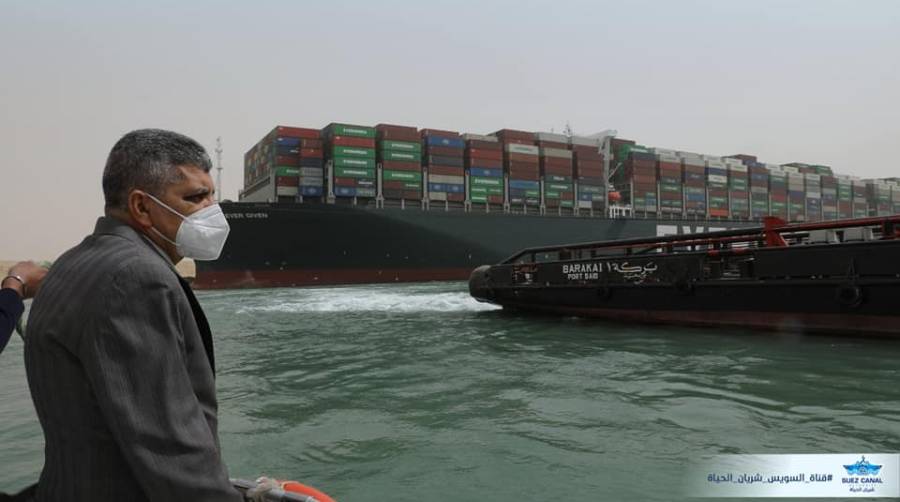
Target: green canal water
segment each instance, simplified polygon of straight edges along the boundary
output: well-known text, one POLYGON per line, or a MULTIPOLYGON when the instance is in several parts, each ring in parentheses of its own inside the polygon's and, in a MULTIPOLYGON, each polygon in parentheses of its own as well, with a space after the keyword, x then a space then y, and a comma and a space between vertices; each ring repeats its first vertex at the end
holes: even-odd
MULTIPOLYGON (((223 452, 232 477, 254 478, 261 473, 306 481, 344 502, 489 500, 497 502, 532 500, 682 500, 691 460, 716 453, 835 453, 900 451, 900 342, 702 329, 632 326, 568 318, 543 318, 512 315, 472 301, 461 283, 206 292, 199 295, 215 332, 223 452)), ((17 489, 36 479, 42 464, 42 437, 28 394, 22 359, 22 340, 15 338, 0 359, 0 491, 17 489)))

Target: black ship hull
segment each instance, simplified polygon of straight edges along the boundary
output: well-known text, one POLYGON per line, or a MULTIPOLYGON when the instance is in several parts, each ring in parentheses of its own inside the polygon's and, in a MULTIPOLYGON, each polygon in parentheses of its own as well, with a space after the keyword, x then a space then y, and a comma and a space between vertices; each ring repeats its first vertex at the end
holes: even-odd
POLYGON ((500 261, 523 247, 551 245, 566 242, 607 240, 750 226, 750 222, 640 219, 612 219, 550 215, 468 212, 413 208, 377 208, 324 204, 222 203, 223 208, 232 230, 221 257, 213 262, 197 262, 196 287, 202 289, 225 288, 284 287, 317 285, 429 281, 438 280, 466 280, 477 265, 500 261))

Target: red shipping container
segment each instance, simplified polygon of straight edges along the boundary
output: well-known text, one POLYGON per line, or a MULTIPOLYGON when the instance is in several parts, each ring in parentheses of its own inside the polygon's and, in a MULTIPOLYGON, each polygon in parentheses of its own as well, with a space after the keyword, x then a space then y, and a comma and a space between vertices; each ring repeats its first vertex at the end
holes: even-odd
POLYGON ((323 143, 321 139, 301 139, 300 146, 302 148, 319 148, 319 149, 323 148, 323 143))
POLYGON ((382 164, 383 169, 388 170, 411 171, 421 171, 422 167, 418 162, 394 161, 383 161, 382 164))
POLYGON ((383 182, 383 189, 388 190, 403 190, 407 182, 401 181, 391 181, 387 180, 383 182))
POLYGON ((538 164, 539 160, 539 156, 535 155, 516 153, 505 153, 505 160, 512 162, 517 162, 532 163, 538 164))
POLYGON ((498 150, 489 150, 474 148, 467 148, 465 155, 469 157, 484 159, 492 159, 502 161, 503 157, 502 151, 498 150))
POLYGON ((421 130, 420 133, 421 136, 430 136, 453 137, 459 137, 460 133, 456 131, 443 130, 426 128, 421 130))
POLYGON ((539 181, 541 175, 537 172, 529 170, 509 170, 509 179, 514 180, 539 181))
POLYGON ((627 165, 625 166, 640 167, 656 169, 656 162, 647 160, 631 160, 625 164, 627 165))
POLYGON ((573 176, 573 172, 571 168, 567 167, 545 166, 542 171, 546 174, 562 176, 569 176, 569 177, 573 176))
POLYGON ((460 168, 447 166, 431 165, 433 166, 428 166, 428 171, 429 175, 436 175, 459 176, 464 176, 465 171, 464 168, 460 168))
POLYGON ((589 185, 594 186, 603 186, 603 178, 598 176, 577 176, 576 178, 579 184, 589 185))
POLYGON ((272 136, 278 137, 276 136, 299 138, 317 139, 321 137, 321 131, 317 129, 301 128, 285 126, 278 126, 273 130, 272 136))
POLYGON ((577 159, 574 163, 577 168, 582 169, 590 169, 603 170, 603 161, 590 161, 577 159))
POLYGON ((437 146, 426 146, 425 151, 425 155, 433 155, 451 157, 460 158, 464 157, 464 149, 460 148, 445 147, 437 146))
POLYGON ((678 170, 680 173, 681 165, 681 164, 677 162, 659 161, 658 164, 659 169, 671 169, 678 170))
POLYGON ((504 167, 509 170, 531 170, 535 172, 539 172, 539 164, 536 162, 507 162, 504 167))
POLYGON ((471 149, 485 150, 496 151, 502 151, 502 147, 501 143, 497 142, 493 142, 478 140, 467 140, 467 147, 471 149))
POLYGON ((281 187, 294 187, 299 186, 299 176, 276 176, 276 186, 281 187))
POLYGON ((473 158, 466 158, 466 167, 476 167, 488 169, 502 169, 503 165, 501 161, 493 159, 473 158))
POLYGON ((580 177, 588 177, 602 179, 603 175, 602 169, 577 169, 573 171, 580 177))
POLYGON ((547 166, 560 167, 565 167, 571 170, 573 168, 572 161, 568 159, 549 157, 541 157, 540 160, 541 165, 547 166))
MULTIPOLYGON (((382 124, 384 123, 375 125, 376 135, 380 136, 385 133, 390 134, 398 134, 407 135, 412 134, 418 136, 419 131, 417 127, 388 124, 382 124)), ((384 139, 390 139, 389 137, 384 139)))
POLYGON ((447 193, 447 200, 453 202, 463 202, 465 199, 465 194, 461 193, 447 193))
POLYGON ((336 186, 340 186, 355 187, 357 183, 356 178, 350 178, 334 177, 334 183, 336 186))
POLYGON ((302 148, 300 151, 300 156, 304 158, 324 158, 324 153, 321 148, 302 148))
POLYGON ((709 211, 709 215, 713 217, 728 217, 729 213, 727 209, 709 208, 708 211, 709 211))
POLYGON ((422 196, 422 192, 419 190, 413 190, 407 189, 403 191, 403 198, 406 199, 419 200, 422 196))
POLYGON ((574 200, 574 192, 568 191, 564 191, 562 192, 561 193, 561 199, 564 200, 574 200))
POLYGON ((274 165, 279 166, 300 166, 301 158, 294 156, 276 156, 274 160, 274 165))
POLYGON ((530 144, 532 144, 534 139, 534 133, 525 131, 510 129, 502 129, 490 134, 497 137, 503 142, 510 142, 511 140, 526 141, 530 144))
POLYGON ((602 155, 600 152, 598 147, 594 147, 581 145, 571 145, 571 149, 575 155, 581 158, 588 160, 602 160, 602 155))
POLYGON ((549 198, 545 198, 544 203, 545 206, 549 208, 555 208, 559 207, 560 203, 559 205, 560 200, 558 199, 549 198))
POLYGON ((330 141, 333 146, 345 146, 363 148, 375 148, 375 139, 369 138, 363 138, 344 136, 333 136, 330 141))
POLYGON ((637 192, 656 192, 656 188, 657 188, 655 183, 645 183, 637 181, 633 183, 634 189, 637 192))

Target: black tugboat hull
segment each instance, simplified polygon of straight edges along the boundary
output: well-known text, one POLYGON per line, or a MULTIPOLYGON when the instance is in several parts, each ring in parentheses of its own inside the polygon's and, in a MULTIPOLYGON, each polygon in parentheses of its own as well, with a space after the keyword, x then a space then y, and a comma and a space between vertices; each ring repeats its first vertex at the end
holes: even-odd
MULTIPOLYGON (((523 252, 498 265, 478 267, 470 278, 470 294, 480 301, 496 304, 508 309, 632 322, 843 334, 852 333, 887 336, 900 335, 900 240, 892 237, 864 242, 728 249, 721 242, 735 241, 739 231, 726 235, 689 235, 691 242, 661 241, 658 252, 645 252, 654 248, 654 242, 605 243, 557 247, 551 260, 541 261, 550 250, 546 248, 523 252), (628 251, 624 255, 600 258, 595 254, 613 249, 628 251), (665 252, 680 245, 688 251, 680 253, 665 252), (636 249, 646 250, 641 254, 631 254, 636 249)), ((749 232, 751 242, 765 238, 749 232)))

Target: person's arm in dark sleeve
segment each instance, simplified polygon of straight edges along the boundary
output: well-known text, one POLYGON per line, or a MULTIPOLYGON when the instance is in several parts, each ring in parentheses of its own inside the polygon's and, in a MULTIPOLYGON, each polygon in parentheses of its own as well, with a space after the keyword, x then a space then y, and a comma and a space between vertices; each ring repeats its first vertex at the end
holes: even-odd
POLYGON ((6 346, 15 328, 17 322, 24 310, 24 304, 17 291, 11 288, 2 288, 0 291, 0 354, 6 346))
POLYGON ((240 502, 243 498, 231 485, 214 436, 194 391, 184 357, 184 340, 180 326, 177 297, 183 291, 171 289, 154 270, 137 267, 116 274, 105 302, 108 306, 105 319, 93 326, 79 347, 78 351, 103 416, 141 488, 149 500, 207 502, 240 502))

